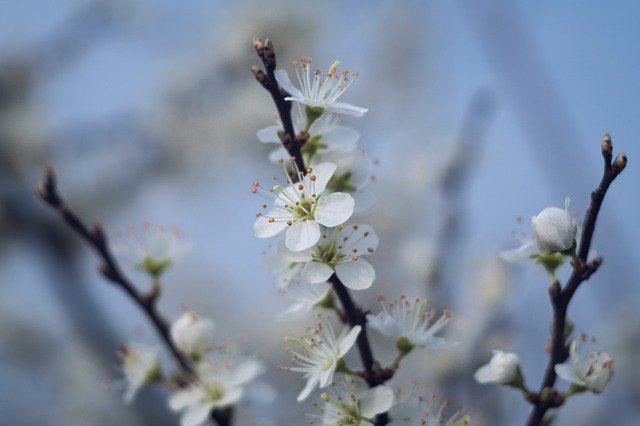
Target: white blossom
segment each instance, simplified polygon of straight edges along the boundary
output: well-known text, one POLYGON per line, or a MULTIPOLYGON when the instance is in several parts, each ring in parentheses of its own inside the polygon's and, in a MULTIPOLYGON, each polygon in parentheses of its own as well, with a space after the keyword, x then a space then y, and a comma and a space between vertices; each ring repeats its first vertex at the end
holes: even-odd
MULTIPOLYGON (((273 198, 274 207, 265 214, 258 214, 258 218, 254 224, 254 235, 260 238, 268 238, 276 235, 287 228, 285 242, 288 249, 295 252, 307 249, 315 245, 321 237, 320 226, 335 227, 345 222, 352 215, 354 207, 354 201, 350 194, 342 193, 325 193, 325 188, 336 168, 335 164, 327 163, 322 163, 309 170, 299 183, 291 184, 284 187, 278 183, 267 191, 273 198)), ((258 185, 254 183, 253 192, 258 194, 258 185)))
POLYGON ((181 426, 198 426, 207 422, 210 412, 214 409, 227 407, 240 402, 245 392, 245 387, 263 372, 264 368, 260 362, 250 357, 237 356, 215 357, 210 360, 202 361, 197 364, 197 379, 186 388, 178 390, 171 395, 168 401, 169 408, 173 411, 183 411, 180 422, 181 426))
POLYGON ((328 426, 343 425, 352 425, 356 426, 373 425, 376 415, 388 411, 393 404, 394 397, 393 392, 389 387, 382 385, 370 388, 361 380, 350 378, 333 383, 320 397, 324 403, 319 408, 322 414, 309 414, 310 423, 328 426))
POLYGON ((532 217, 532 224, 538 249, 542 253, 546 253, 565 252, 575 246, 575 240, 577 228, 571 217, 569 210, 570 199, 568 196, 565 200, 565 210, 555 207, 548 207, 544 209, 537 215, 532 217))
MULTIPOLYGON (((559 377, 572 383, 582 386, 595 393, 602 392, 612 377, 614 370, 614 361, 607 353, 598 351, 594 352, 590 352, 585 356, 581 352, 581 347, 575 339, 571 344, 570 351, 571 366, 560 364, 555 365, 555 371, 559 377)), ((583 343, 587 339, 583 337, 583 343)))
POLYGON ((311 284, 302 282, 296 282, 288 287, 285 294, 296 302, 279 315, 279 318, 288 318, 310 312, 324 302, 330 297, 331 284, 324 282, 315 284, 311 284))
POLYGON ((479 368, 474 375, 475 380, 479 383, 484 384, 488 383, 509 384, 518 379, 520 367, 520 361, 517 354, 494 350, 493 355, 489 363, 479 368))
POLYGON ((124 401, 128 404, 133 401, 137 393, 144 385, 155 381, 161 377, 160 362, 157 348, 137 343, 124 346, 119 353, 123 363, 122 368, 126 385, 126 390, 123 396, 124 401))
POLYGON ((144 223, 139 230, 132 227, 125 232, 116 234, 112 248, 115 255, 125 263, 130 265, 149 274, 152 278, 157 279, 174 263, 190 250, 190 246, 183 241, 181 232, 176 229, 169 229, 159 226, 154 226, 144 223))
POLYGON ((325 321, 318 324, 311 335, 300 338, 286 337, 287 342, 294 343, 300 347, 300 353, 288 348, 293 361, 298 366, 288 367, 289 370, 303 373, 307 381, 304 387, 297 397, 298 402, 305 400, 317 386, 321 388, 328 386, 333 380, 334 374, 339 363, 355 342, 361 330, 361 326, 356 326, 350 329, 346 327, 337 335, 329 322, 325 321))
MULTIPOLYGON (((316 157, 334 153, 340 156, 350 153, 356 149, 359 135, 354 129, 337 124, 337 116, 329 113, 325 113, 313 122, 308 129, 309 137, 301 149, 305 164, 312 165, 320 163, 316 157)), ((276 118, 277 124, 261 129, 257 132, 258 139, 264 143, 273 143, 281 145, 269 154, 269 159, 276 164, 279 160, 287 160, 290 156, 282 144, 279 134, 283 129, 280 119, 276 118)), ((295 133, 303 131, 308 124, 306 115, 299 106, 292 115, 293 124, 295 133)))
POLYGON ((418 298, 412 301, 403 295, 399 301, 395 301, 386 305, 382 303, 383 311, 376 315, 367 314, 367 322, 371 328, 396 341, 405 345, 407 343, 398 341, 403 338, 407 340, 410 346, 418 346, 433 349, 443 349, 456 345, 451 342, 446 342, 444 338, 435 336, 448 324, 452 317, 451 311, 445 310, 440 318, 430 325, 431 321, 435 315, 434 311, 426 311, 428 300, 418 298))
POLYGON ((334 272, 344 285, 353 290, 361 290, 369 288, 375 279, 375 271, 371 265, 361 257, 374 253, 379 243, 378 237, 372 227, 368 225, 359 224, 339 226, 333 229, 322 228, 319 242, 313 247, 299 252, 293 253, 285 247, 279 246, 279 252, 283 258, 292 261, 306 263, 301 272, 301 278, 310 283, 320 283, 328 280, 334 272))
POLYGON ((349 86, 358 73, 350 73, 346 70, 338 72, 337 68, 340 62, 335 60, 323 77, 322 72, 318 69, 313 70, 310 65, 312 58, 305 57, 296 62, 296 74, 300 88, 293 85, 286 71, 281 69, 275 70, 275 76, 278 82, 290 95, 286 100, 297 102, 311 108, 318 109, 321 113, 325 110, 335 113, 357 116, 361 116, 368 110, 346 103, 336 101, 349 86))
POLYGON ((186 311, 171 325, 170 332, 171 339, 179 350, 191 357, 197 358, 202 356, 213 347, 213 339, 214 323, 212 320, 198 316, 193 311, 186 311))

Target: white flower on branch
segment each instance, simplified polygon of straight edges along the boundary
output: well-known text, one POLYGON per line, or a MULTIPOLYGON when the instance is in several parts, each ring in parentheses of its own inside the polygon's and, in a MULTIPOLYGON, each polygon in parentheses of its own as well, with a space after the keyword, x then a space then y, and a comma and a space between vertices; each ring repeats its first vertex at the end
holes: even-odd
POLYGON ((342 362, 342 359, 354 344, 361 329, 360 325, 350 329, 345 327, 337 336, 332 326, 327 320, 318 324, 311 335, 300 338, 286 337, 285 342, 293 343, 300 347, 300 353, 288 348, 292 358, 292 362, 298 366, 286 367, 287 370, 303 373, 308 382, 297 397, 298 402, 305 400, 317 386, 321 388, 328 386, 333 380, 334 374, 342 362))
POLYGON ((246 386, 262 373, 264 369, 262 364, 254 358, 234 355, 214 357, 210 360, 203 361, 197 364, 197 376, 194 382, 186 388, 178 390, 171 395, 168 401, 169 408, 173 411, 183 411, 180 422, 181 426, 198 426, 207 422, 211 410, 230 406, 240 402, 245 392, 246 386))
POLYGON ((162 376, 158 351, 156 347, 136 343, 124 346, 118 353, 123 362, 122 368, 126 385, 126 390, 123 396, 124 401, 128 404, 133 401, 138 391, 145 385, 160 380, 162 376))
POLYGON ((278 251, 281 256, 291 262, 306 263, 301 272, 301 278, 310 283, 320 283, 328 280, 334 272, 345 286, 353 290, 364 290, 371 286, 375 278, 375 271, 371 264, 361 257, 374 253, 377 248, 379 241, 375 232, 371 226, 359 224, 339 226, 332 229, 322 228, 318 244, 314 247, 298 252, 292 252, 282 245, 278 247, 278 251))
POLYGON ((411 301, 404 295, 398 300, 386 305, 382 302, 383 311, 376 315, 367 314, 367 322, 371 328, 388 337, 394 339, 400 349, 408 352, 415 346, 431 349, 445 349, 457 344, 453 342, 447 342, 444 338, 435 336, 450 322, 452 315, 449 310, 445 310, 438 320, 430 324, 435 315, 435 311, 427 311, 428 300, 418 298, 411 301))
MULTIPOLYGON (((312 165, 321 162, 315 160, 318 155, 324 155, 330 153, 334 153, 342 155, 356 150, 359 134, 351 128, 336 124, 337 116, 326 113, 313 122, 308 129, 309 137, 301 149, 305 164, 312 165)), ((264 143, 274 143, 281 144, 280 134, 283 130, 281 122, 277 119, 278 124, 261 129, 257 133, 258 139, 264 143)), ((298 106, 296 114, 292 114, 293 123, 296 134, 305 129, 307 120, 306 114, 298 106)), ((281 146, 270 154, 269 159, 275 163, 289 158, 288 152, 281 146)))
POLYGON ((598 351, 594 352, 590 352, 585 356, 581 352, 582 344, 586 343, 586 336, 583 336, 579 345, 578 340, 573 340, 570 347, 570 352, 571 366, 560 364, 555 365, 556 374, 563 379, 573 383, 578 386, 596 393, 602 392, 612 377, 614 370, 614 361, 607 353, 598 351))
POLYGON ((113 251, 123 262, 147 273, 156 281, 170 266, 181 258, 190 250, 190 246, 184 242, 180 231, 176 229, 169 229, 159 226, 154 226, 144 223, 140 229, 130 228, 125 233, 118 233, 112 246, 113 251))
POLYGON ((178 349, 194 359, 198 359, 209 351, 213 346, 213 340, 214 322, 209 319, 201 317, 191 311, 187 311, 171 325, 170 334, 172 340, 178 349))
POLYGON ((474 375, 476 381, 482 384, 493 383, 509 385, 515 384, 521 376, 520 369, 520 361, 517 354, 494 350, 493 355, 489 363, 479 368, 474 375))
MULTIPOLYGON (((315 245, 321 237, 320 226, 335 227, 345 222, 352 215, 354 207, 354 201, 350 194, 342 193, 325 193, 325 189, 336 168, 335 164, 327 163, 323 163, 309 169, 300 182, 283 186, 278 183, 267 191, 263 196, 270 196, 275 206, 265 214, 258 213, 258 218, 254 224, 254 235, 260 238, 269 238, 287 229, 285 243, 288 249, 297 252, 307 249, 315 245)), ((251 192, 259 193, 259 185, 255 183, 251 192)))
POLYGON ((382 385, 370 388, 360 379, 349 378, 333 383, 320 397, 324 402, 319 408, 322 414, 308 414, 311 424, 315 424, 327 426, 346 425, 362 426, 375 424, 375 416, 389 410, 393 404, 394 398, 393 392, 389 387, 382 385))
POLYGON ((296 67, 296 73, 300 87, 300 89, 293 85, 286 71, 279 69, 274 72, 278 83, 291 95, 285 100, 297 102, 315 110, 318 116, 326 110, 335 113, 357 116, 361 116, 369 110, 336 100, 343 94, 358 74, 345 70, 338 72, 337 68, 340 62, 335 60, 323 77, 320 70, 311 68, 311 58, 305 56, 295 63, 296 67))

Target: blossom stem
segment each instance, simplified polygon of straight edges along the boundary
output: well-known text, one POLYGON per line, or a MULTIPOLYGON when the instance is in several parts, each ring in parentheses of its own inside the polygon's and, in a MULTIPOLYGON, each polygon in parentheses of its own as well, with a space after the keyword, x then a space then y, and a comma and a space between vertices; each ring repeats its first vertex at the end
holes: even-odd
POLYGON ((590 248, 598 215, 606 194, 610 185, 625 167, 627 159, 625 155, 620 153, 612 163, 612 148, 610 136, 606 133, 602 142, 602 154, 604 161, 603 175, 598 186, 591 194, 591 202, 585 214, 582 231, 582 235, 576 258, 572 261, 573 271, 563 289, 557 279, 549 289, 550 298, 553 309, 553 328, 549 360, 540 389, 535 398, 528 398, 533 405, 526 426, 537 426, 541 424, 547 411, 557 406, 557 398, 542 398, 546 394, 554 395, 554 392, 545 392, 545 389, 553 389, 556 379, 555 365, 563 363, 569 357, 569 352, 566 342, 565 328, 569 303, 580 285, 585 281, 597 270, 601 263, 600 257, 587 263, 587 258, 590 248))
MULTIPOLYGON (((328 280, 332 285, 336 294, 340 301, 347 320, 352 327, 358 325, 363 327, 356 341, 362 362, 365 370, 363 379, 364 378, 370 388, 377 386, 384 383, 392 377, 394 372, 387 369, 383 370, 375 367, 376 363, 373 354, 369 341, 366 328, 366 314, 356 305, 347 289, 335 273, 328 280)), ((375 426, 381 426, 386 425, 389 421, 388 416, 385 412, 376 416, 375 426)))
MULTIPOLYGON (((102 261, 99 267, 100 273, 108 280, 117 285, 143 310, 172 355, 182 372, 183 379, 190 380, 195 374, 190 362, 184 354, 179 351, 170 337, 168 324, 158 311, 156 303, 160 295, 160 286, 154 282, 150 291, 145 293, 138 290, 129 279, 125 276, 110 250, 106 236, 102 227, 96 223, 90 229, 69 207, 59 194, 54 173, 52 167, 46 167, 44 171, 44 181, 36 185, 39 196, 52 208, 57 211, 68 226, 96 251, 102 261)), ((226 426, 231 424, 232 413, 231 409, 213 411, 211 416, 220 426, 226 426)))
MULTIPOLYGON (((264 66, 265 71, 260 70, 258 67, 252 67, 252 71, 256 79, 270 94, 276 107, 283 126, 284 134, 282 138, 282 144, 294 161, 300 173, 304 174, 306 171, 300 145, 298 145, 291 115, 292 103, 285 100, 286 95, 280 87, 275 77, 276 61, 276 57, 271 40, 255 39, 254 40, 254 47, 264 66)), ((295 182, 299 181, 299 176, 294 174, 291 179, 295 182)))

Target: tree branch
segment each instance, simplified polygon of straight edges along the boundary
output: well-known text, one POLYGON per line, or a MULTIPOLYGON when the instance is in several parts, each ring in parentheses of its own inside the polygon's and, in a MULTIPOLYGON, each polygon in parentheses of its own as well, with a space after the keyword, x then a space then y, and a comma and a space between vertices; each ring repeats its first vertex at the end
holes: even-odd
MULTIPOLYGON (((90 229, 68 206, 58 193, 55 175, 51 167, 46 167, 44 171, 44 180, 37 185, 38 194, 49 206, 56 210, 68 226, 96 251, 101 260, 98 270, 105 278, 121 288, 144 312, 153 325, 156 331, 180 368, 186 381, 196 376, 190 362, 184 354, 178 350, 171 338, 169 332, 169 327, 166 321, 157 310, 157 301, 160 295, 160 288, 156 285, 148 292, 140 292, 124 274, 110 251, 105 233, 101 225, 96 223, 90 229)), ((232 414, 231 409, 213 411, 211 417, 222 426, 230 425, 232 414)))
MULTIPOLYGON (((252 72, 257 81, 269 92, 274 102, 281 120, 284 132, 281 137, 282 144, 289 154, 299 170, 302 174, 307 173, 301 151, 301 147, 306 139, 302 134, 300 139, 296 135, 291 115, 292 104, 284 98, 290 95, 280 87, 275 77, 276 61, 276 57, 272 43, 269 39, 263 40, 255 37, 254 42, 254 47, 264 66, 265 72, 255 65, 251 67, 252 72)), ((296 182, 300 176, 294 175, 292 178, 296 182)))
POLYGON ((556 281, 549 290, 554 315, 551 347, 549 360, 539 392, 530 399, 534 406, 527 421, 527 426, 535 426, 540 425, 548 409, 560 406, 564 402, 558 393, 552 390, 556 380, 555 365, 565 362, 569 355, 565 334, 568 306, 581 283, 587 280, 601 266, 602 258, 597 258, 587 263, 587 258, 590 248, 599 212, 610 185, 626 166, 627 158, 625 154, 619 154, 612 163, 612 143, 609 135, 605 134, 602 141, 601 148, 604 164, 603 175, 599 185, 591 194, 591 202, 585 214, 582 230, 581 240, 577 252, 577 257, 572 263, 573 271, 564 288, 556 281))

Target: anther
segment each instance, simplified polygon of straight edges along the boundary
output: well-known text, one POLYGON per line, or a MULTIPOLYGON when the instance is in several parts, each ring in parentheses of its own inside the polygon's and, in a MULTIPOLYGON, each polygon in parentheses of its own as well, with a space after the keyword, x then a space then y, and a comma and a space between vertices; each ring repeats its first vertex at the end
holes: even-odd
POLYGON ((359 258, 359 256, 354 255, 353 257, 352 255, 352 260, 355 261, 357 261, 359 258))
POLYGON ((273 218, 269 218, 268 221, 270 223, 274 223, 275 221, 275 219, 273 218))

